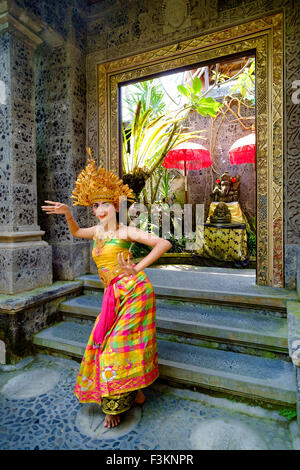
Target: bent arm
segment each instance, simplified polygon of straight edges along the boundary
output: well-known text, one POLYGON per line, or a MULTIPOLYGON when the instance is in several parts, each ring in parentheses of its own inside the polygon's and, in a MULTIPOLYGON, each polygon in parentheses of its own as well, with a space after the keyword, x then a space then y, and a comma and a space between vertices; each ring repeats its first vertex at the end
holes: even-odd
POLYGON ((161 255, 169 250, 173 246, 169 241, 154 235, 148 233, 134 227, 128 227, 128 239, 131 241, 141 243, 153 247, 150 253, 144 258, 135 266, 135 270, 138 272, 144 269, 154 263, 161 255))
POLYGON ((95 226, 88 228, 80 228, 70 212, 66 214, 65 214, 68 225, 70 231, 72 236, 78 238, 82 238, 93 239, 95 232, 96 226, 95 226))

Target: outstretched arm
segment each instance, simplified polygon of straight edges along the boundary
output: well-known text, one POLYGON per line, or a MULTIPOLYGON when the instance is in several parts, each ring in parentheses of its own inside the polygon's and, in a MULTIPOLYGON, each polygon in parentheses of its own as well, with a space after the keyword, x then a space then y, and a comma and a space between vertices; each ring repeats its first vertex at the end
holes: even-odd
POLYGON ((42 210, 47 214, 61 214, 65 215, 71 235, 78 238, 85 238, 92 239, 95 233, 96 226, 88 228, 80 228, 79 226, 73 217, 68 206, 65 204, 59 202, 49 201, 43 201, 49 205, 45 206, 41 206, 42 210))

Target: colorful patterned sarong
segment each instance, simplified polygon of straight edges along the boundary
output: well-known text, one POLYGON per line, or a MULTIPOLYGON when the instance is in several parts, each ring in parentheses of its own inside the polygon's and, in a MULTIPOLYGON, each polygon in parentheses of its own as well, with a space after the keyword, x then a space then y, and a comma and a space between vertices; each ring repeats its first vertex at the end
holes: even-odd
POLYGON ((101 316, 94 329, 93 334, 93 344, 94 348, 99 347, 102 349, 102 344, 107 333, 111 328, 116 318, 117 313, 116 310, 116 302, 114 289, 113 284, 122 277, 122 274, 112 280, 106 289, 104 295, 102 305, 101 316))
POLYGON ((140 271, 137 275, 125 276, 113 284, 116 304, 116 318, 111 328, 104 337, 103 350, 93 347, 93 333, 101 315, 98 316, 90 336, 80 368, 74 392, 81 403, 96 402, 100 404, 104 397, 114 397, 119 398, 123 394, 143 388, 151 384, 159 375, 158 369, 157 348, 155 333, 155 299, 152 285, 144 272, 140 271))

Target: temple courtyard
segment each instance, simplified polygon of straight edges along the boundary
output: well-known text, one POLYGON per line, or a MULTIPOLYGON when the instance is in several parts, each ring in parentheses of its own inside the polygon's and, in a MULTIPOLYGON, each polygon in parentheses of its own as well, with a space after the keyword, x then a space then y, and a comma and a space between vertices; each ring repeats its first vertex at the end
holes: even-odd
MULTIPOLYGON (((123 451, 230 450, 300 450, 300 273, 299 188, 300 56, 297 52, 300 39, 300 1, 288 0, 210 0, 0 0, 1 19, 0 38, 0 327, 0 450, 96 450, 123 451), (104 240, 95 240, 95 259, 91 238, 82 237, 76 226, 87 229, 105 221, 91 205, 117 201, 113 175, 122 179, 136 196, 128 208, 128 221, 171 241, 169 251, 147 259, 143 269, 152 285, 156 301, 155 316, 159 378, 145 390, 146 402, 142 407, 137 405, 122 415, 120 425, 112 429, 104 428, 104 415, 98 403, 80 404, 73 392, 77 375, 93 325, 102 308, 105 286, 114 279, 118 243, 126 255, 128 250, 115 231, 105 233, 115 247, 100 260, 104 240), (90 164, 112 172, 109 177, 97 179, 94 170, 74 194, 75 181, 90 164)), ((130 248, 135 264, 147 257, 152 246, 139 243, 134 235, 130 248)), ((99 375, 105 380, 115 380, 114 367, 105 368, 99 375)), ((134 306, 137 299, 129 290, 125 302, 134 306)), ((142 327, 140 339, 150 337, 142 327)))
POLYGON ((158 381, 144 391, 147 399, 143 407, 137 405, 125 414, 121 423, 118 427, 111 429, 103 428, 104 416, 98 404, 80 404, 73 393, 74 386, 80 363, 71 359, 39 354, 25 359, 14 365, 1 365, 0 374, 0 449, 13 450, 197 450, 300 450, 300 441, 297 437, 297 427, 295 419, 290 419, 287 409, 278 407, 274 409, 251 405, 235 398, 222 398, 187 389, 176 388, 158 381))

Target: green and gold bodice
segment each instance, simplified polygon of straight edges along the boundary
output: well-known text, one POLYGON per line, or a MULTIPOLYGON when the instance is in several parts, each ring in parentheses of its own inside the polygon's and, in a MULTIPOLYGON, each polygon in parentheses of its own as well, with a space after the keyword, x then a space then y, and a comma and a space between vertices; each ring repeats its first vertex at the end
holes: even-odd
POLYGON ((106 287, 110 284, 111 280, 123 272, 122 268, 119 266, 118 259, 118 254, 122 252, 126 261, 128 256, 132 259, 132 254, 130 251, 131 242, 122 239, 114 238, 107 240, 102 240, 98 238, 94 240, 94 244, 92 252, 92 256, 96 264, 98 270, 99 276, 105 287, 106 287))

